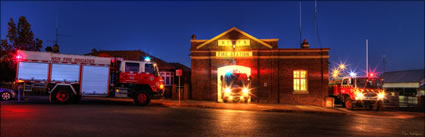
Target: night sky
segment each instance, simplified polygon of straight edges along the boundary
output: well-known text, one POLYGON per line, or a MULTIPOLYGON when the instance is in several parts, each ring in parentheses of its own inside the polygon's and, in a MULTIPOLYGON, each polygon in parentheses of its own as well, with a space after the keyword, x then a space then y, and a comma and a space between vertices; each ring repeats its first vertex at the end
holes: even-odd
MULTIPOLYGON (((90 52, 93 47, 99 50, 135 50, 140 49, 147 52, 168 62, 180 62, 190 67, 190 60, 189 53, 191 34, 197 35, 197 39, 209 39, 235 26, 259 39, 279 38, 279 48, 299 48, 299 2, 295 1, 287 2, 245 2, 241 1, 225 2, 192 2, 188 1, 174 2, 120 2, 116 1, 94 2, 71 1, 67 2, 5 2, 1 1, 1 39, 5 38, 7 31, 7 23, 11 17, 17 22, 19 16, 26 16, 31 25, 36 37, 44 40, 43 48, 54 44, 51 40, 55 40, 56 19, 58 18, 60 48, 62 53, 83 54, 90 52)), ((303 37, 309 41, 312 48, 331 48, 330 53, 331 65, 341 62, 345 62, 358 72, 364 71, 365 61, 365 40, 369 38, 369 63, 372 68, 377 68, 378 72, 383 72, 383 56, 387 60, 386 70, 391 71, 424 68, 424 1, 408 2, 362 2, 339 2, 335 1, 323 2, 318 1, 318 18, 320 45, 315 41, 314 16, 314 2, 302 1, 302 15, 303 37)))

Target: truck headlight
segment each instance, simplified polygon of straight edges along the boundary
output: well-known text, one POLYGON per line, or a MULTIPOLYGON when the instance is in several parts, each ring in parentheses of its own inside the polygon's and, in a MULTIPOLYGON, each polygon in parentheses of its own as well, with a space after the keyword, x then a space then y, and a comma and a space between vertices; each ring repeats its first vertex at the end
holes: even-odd
POLYGON ((377 96, 379 100, 381 100, 385 98, 385 94, 386 93, 382 92, 377 95, 377 96))
POLYGON ((247 93, 249 92, 249 89, 247 88, 243 88, 242 92, 246 94, 247 93))
POLYGON ((231 91, 231 89, 229 88, 225 88, 225 92, 224 90, 225 93, 230 93, 231 91))
POLYGON ((357 92, 356 95, 355 99, 358 100, 362 100, 364 98, 364 94, 360 92, 357 92))

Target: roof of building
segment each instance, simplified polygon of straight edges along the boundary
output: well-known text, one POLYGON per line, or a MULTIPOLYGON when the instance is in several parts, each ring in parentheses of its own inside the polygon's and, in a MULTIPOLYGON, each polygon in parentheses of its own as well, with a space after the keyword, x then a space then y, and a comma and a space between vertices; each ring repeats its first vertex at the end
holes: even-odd
POLYGON ((143 51, 139 50, 101 50, 99 51, 95 51, 95 53, 90 53, 90 55, 98 56, 111 57, 121 57, 125 59, 126 60, 137 60, 141 61, 144 60, 144 57, 149 56, 153 62, 157 63, 160 70, 171 70, 176 68, 174 66, 159 58, 151 55, 143 51))
POLYGON ((415 70, 408 70, 400 71, 386 72, 384 73, 379 77, 384 78, 384 82, 393 83, 410 82, 420 82, 424 80, 424 69, 419 69, 415 70))
MULTIPOLYGON (((258 42, 263 45, 271 49, 272 47, 273 49, 273 46, 265 42, 266 41, 278 41, 278 39, 268 39, 262 40, 258 39, 247 33, 235 27, 233 27, 224 32, 218 35, 211 39, 203 41, 204 40, 196 40, 199 42, 203 42, 203 43, 197 46, 196 49, 198 49, 212 42, 229 33, 229 32, 236 31, 257 42, 258 42)), ((193 39, 192 41, 194 41, 193 39)))
POLYGON ((191 71, 191 68, 188 67, 180 63, 174 62, 172 62, 168 64, 175 66, 176 69, 182 69, 184 71, 191 71))

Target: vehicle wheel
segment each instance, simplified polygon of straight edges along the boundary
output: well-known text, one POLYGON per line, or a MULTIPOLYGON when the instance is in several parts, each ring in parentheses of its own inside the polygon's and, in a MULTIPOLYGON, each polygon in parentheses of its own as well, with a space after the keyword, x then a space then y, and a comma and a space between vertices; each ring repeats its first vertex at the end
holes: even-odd
POLYGON ((72 102, 74 99, 74 94, 70 91, 64 88, 62 88, 57 90, 56 90, 52 92, 49 96, 49 99, 51 103, 62 104, 66 104, 72 102))
POLYGON ((344 103, 346 109, 350 110, 354 109, 353 108, 352 100, 349 98, 347 98, 344 103))
POLYGON ((144 92, 141 92, 137 93, 134 97, 134 101, 136 105, 144 106, 149 104, 150 102, 150 98, 148 94, 144 92))
POLYGON ((6 101, 11 99, 11 94, 10 93, 5 91, 6 92, 2 92, 1 95, 1 100, 2 100, 6 101))
POLYGON ((378 101, 376 104, 375 110, 378 111, 383 111, 384 107, 384 105, 383 101, 378 101))

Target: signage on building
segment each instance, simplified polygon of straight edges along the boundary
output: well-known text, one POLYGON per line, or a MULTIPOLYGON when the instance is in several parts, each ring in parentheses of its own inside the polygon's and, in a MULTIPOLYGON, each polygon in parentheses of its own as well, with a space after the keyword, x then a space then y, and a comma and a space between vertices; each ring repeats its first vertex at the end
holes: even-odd
POLYGON ((182 69, 176 69, 176 76, 182 76, 182 69))
POLYGON ((216 53, 216 57, 248 57, 252 56, 252 52, 250 51, 217 51, 216 53))
POLYGON ((250 41, 249 39, 245 39, 231 40, 225 39, 223 40, 218 40, 218 46, 234 46, 232 45, 239 46, 250 46, 250 41))

